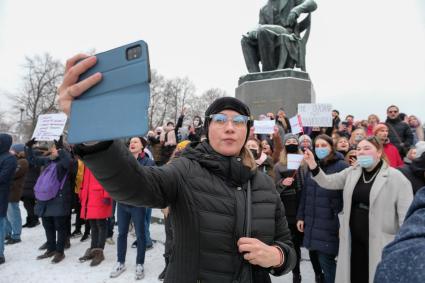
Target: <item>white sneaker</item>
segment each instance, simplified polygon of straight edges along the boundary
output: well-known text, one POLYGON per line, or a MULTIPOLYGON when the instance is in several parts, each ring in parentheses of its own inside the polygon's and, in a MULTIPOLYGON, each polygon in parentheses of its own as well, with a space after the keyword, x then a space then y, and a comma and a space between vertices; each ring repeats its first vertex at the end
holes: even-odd
POLYGON ((115 245, 115 243, 112 237, 106 239, 106 243, 108 243, 110 245, 115 245))
POLYGON ((115 278, 119 276, 121 274, 126 270, 126 268, 125 264, 118 262, 117 262, 113 269, 114 270, 110 273, 110 277, 113 278, 115 278))
POLYGON ((136 267, 135 279, 138 280, 140 280, 144 278, 144 269, 143 265, 139 264, 137 264, 136 267))

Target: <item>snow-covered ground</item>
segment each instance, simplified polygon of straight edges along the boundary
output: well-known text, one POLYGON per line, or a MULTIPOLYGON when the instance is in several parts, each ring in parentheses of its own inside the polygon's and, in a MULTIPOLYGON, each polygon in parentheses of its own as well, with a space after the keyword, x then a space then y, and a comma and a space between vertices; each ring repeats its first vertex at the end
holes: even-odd
MULTIPOLYGON (((71 248, 65 251, 66 258, 58 264, 51 264, 50 259, 40 260, 36 260, 37 256, 43 252, 37 248, 45 242, 45 237, 42 225, 32 228, 23 228, 22 235, 22 242, 11 246, 5 246, 5 251, 6 263, 0 266, 0 283, 77 283, 83 283, 87 282, 94 283, 111 282, 109 283, 130 282, 134 282, 136 250, 130 247, 135 238, 131 235, 129 235, 126 261, 127 269, 120 277, 113 279, 109 278, 109 274, 116 261, 116 245, 105 245, 105 260, 98 267, 90 267, 89 262, 81 263, 78 260, 89 246, 91 241, 80 242, 80 238, 75 239, 71 239, 71 248)), ((152 238, 158 240, 153 249, 146 252, 145 267, 145 278, 139 282, 151 283, 159 282, 157 278, 164 266, 164 261, 162 256, 164 249, 163 243, 165 239, 164 226, 159 224, 152 224, 150 229, 152 238)), ((301 263, 303 282, 314 282, 314 274, 309 261, 303 260, 301 263)), ((281 282, 286 283, 292 282, 292 275, 291 274, 277 278, 272 278, 273 283, 281 282)), ((160 212, 154 209, 153 216, 160 217, 160 212)), ((302 258, 307 259, 308 255, 304 249, 302 258)), ((114 236, 115 242, 117 235, 117 227, 115 227, 114 236)), ((25 210, 21 208, 23 219, 25 219, 25 210)))

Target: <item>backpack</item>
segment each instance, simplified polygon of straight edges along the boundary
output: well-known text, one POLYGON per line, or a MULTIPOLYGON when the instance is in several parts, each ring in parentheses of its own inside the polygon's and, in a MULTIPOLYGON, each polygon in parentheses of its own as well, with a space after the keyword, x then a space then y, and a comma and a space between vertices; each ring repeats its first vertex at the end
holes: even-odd
POLYGON ((40 201, 47 201, 55 198, 58 192, 63 186, 67 178, 67 174, 66 173, 62 181, 58 181, 57 170, 57 163, 53 162, 46 167, 40 175, 34 187, 35 198, 40 201))

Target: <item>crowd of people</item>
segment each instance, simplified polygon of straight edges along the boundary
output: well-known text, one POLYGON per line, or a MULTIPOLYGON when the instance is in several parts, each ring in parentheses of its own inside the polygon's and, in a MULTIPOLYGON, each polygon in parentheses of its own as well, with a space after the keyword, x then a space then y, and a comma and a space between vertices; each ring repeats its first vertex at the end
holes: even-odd
MULTIPOLYGON (((269 282, 269 273, 278 276, 292 271, 293 283, 303 281, 300 267, 301 247, 307 248, 316 282, 394 282, 423 282, 423 270, 414 267, 413 256, 416 246, 423 246, 423 215, 425 176, 425 152, 424 129, 417 116, 402 114, 396 105, 388 106, 386 121, 374 114, 361 121, 349 114, 342 120, 337 109, 332 112, 334 126, 326 128, 304 128, 301 134, 293 133, 284 109, 260 115, 257 120, 276 120, 273 134, 255 134, 249 109, 244 103, 234 98, 219 98, 208 107, 204 118, 195 115, 189 122, 184 109, 178 120, 152 130, 144 137, 134 137, 125 141, 111 141, 70 146, 60 138, 47 148, 33 139, 24 144, 12 144, 12 137, 0 133, 0 264, 5 264, 4 245, 20 244, 22 227, 36 227, 41 222, 47 236, 40 249, 45 250, 36 260, 51 258, 51 262, 57 264, 63 260, 71 237, 81 237, 82 242, 91 237, 91 242, 85 253, 78 260, 97 267, 105 258, 103 252, 106 242, 113 243, 113 229, 116 221, 118 228, 116 262, 109 276, 115 278, 126 270, 126 255, 129 227, 133 224, 137 240, 131 245, 137 249, 135 279, 143 279, 145 252, 153 246, 149 233, 151 207, 163 208, 165 220, 165 268, 158 278, 167 282, 269 282), (301 154, 305 158, 298 169, 288 169, 288 154, 301 154), (404 259, 409 263, 409 281, 400 279, 404 259), (26 223, 22 226, 19 201, 23 202, 27 215, 26 223), (72 213, 76 213, 75 230, 71 232, 72 213)), ((62 99, 67 95, 65 86, 60 94, 62 99)), ((69 95, 70 101, 77 94, 69 95)))

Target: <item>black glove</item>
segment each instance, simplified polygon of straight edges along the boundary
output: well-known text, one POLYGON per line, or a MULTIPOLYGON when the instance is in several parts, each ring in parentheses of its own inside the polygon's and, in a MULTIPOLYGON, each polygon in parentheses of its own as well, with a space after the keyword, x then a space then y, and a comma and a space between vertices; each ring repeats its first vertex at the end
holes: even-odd
POLYGON ((57 150, 62 149, 63 147, 63 136, 61 135, 59 139, 60 140, 54 140, 55 146, 57 150))
POLYGON ((32 148, 32 147, 36 142, 35 138, 34 138, 30 140, 25 143, 25 147, 26 146, 30 148, 32 148))

